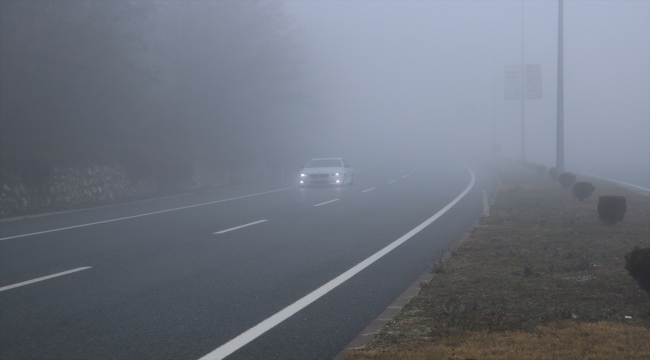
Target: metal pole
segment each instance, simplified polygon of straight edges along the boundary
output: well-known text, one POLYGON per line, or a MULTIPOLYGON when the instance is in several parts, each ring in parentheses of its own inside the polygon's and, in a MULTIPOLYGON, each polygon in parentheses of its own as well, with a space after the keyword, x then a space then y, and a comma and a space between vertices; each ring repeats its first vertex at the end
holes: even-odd
POLYGON ((521 89, 520 93, 521 99, 521 159, 524 160, 526 159, 525 126, 525 75, 524 52, 524 1, 522 0, 521 3, 521 89))
POLYGON ((556 172, 558 175, 564 172, 564 107, 563 84, 563 0, 559 0, 558 4, 559 8, 558 17, 558 42, 557 89, 557 138, 556 161, 556 172))
POLYGON ((489 206, 490 208, 488 193, 486 189, 484 189, 482 190, 483 198, 483 208, 484 208, 483 212, 483 216, 485 217, 489 217, 490 215, 489 206))
MULTIPOLYGON (((491 146, 493 154, 494 160, 498 159, 497 155, 497 151, 495 147, 496 145, 496 106, 497 100, 496 96, 497 92, 497 75, 496 70, 493 76, 493 103, 492 126, 492 142, 491 146)), ((494 60, 494 69, 498 68, 497 67, 496 46, 495 43, 494 60)))

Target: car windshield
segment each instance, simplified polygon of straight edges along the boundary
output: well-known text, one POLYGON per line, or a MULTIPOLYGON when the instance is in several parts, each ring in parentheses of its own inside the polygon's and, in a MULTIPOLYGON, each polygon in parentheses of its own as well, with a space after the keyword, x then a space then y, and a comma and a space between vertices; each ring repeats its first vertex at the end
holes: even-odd
POLYGON ((309 161, 305 167, 308 168, 329 167, 342 167, 342 165, 341 160, 337 159, 315 159, 310 161, 309 161))

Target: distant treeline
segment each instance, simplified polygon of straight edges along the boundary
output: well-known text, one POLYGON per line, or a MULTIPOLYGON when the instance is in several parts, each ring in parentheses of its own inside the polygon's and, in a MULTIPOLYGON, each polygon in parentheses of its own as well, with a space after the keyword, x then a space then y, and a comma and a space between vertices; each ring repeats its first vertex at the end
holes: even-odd
POLYGON ((133 1, 59 0, 55 1, 3 0, 0 5, 0 156, 13 163, 22 161, 82 163, 116 162, 147 175, 162 176, 185 171, 196 159, 222 167, 256 160, 273 152, 268 133, 277 128, 290 128, 288 108, 306 103, 301 86, 301 56, 297 38, 297 27, 283 11, 282 3, 262 1, 133 1))

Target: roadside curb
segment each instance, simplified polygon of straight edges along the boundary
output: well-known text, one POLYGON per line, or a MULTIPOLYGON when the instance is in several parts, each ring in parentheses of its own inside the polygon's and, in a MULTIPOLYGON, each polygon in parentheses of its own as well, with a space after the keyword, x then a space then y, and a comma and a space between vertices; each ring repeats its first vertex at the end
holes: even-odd
MULTIPOLYGON (((446 263, 451 257, 454 252, 466 239, 470 237, 479 225, 479 219, 475 220, 465 233, 459 238, 451 243, 441 258, 432 265, 395 300, 376 318, 365 328, 361 332, 358 336, 349 343, 333 360, 343 360, 353 351, 365 348, 384 327, 396 316, 400 313, 404 306, 410 302, 410 300, 420 292, 422 286, 428 284, 436 275, 433 271, 436 266, 446 263)), ((499 178, 497 178, 497 185, 493 195, 489 202, 491 206, 494 202, 501 188, 501 183, 499 178)))
MULTIPOLYGON (((348 355, 355 350, 362 349, 370 343, 374 338, 395 316, 399 314, 405 305, 415 296, 420 292, 422 285, 427 285, 436 274, 432 272, 432 265, 395 300, 374 320, 332 360, 343 360, 348 355)), ((460 238, 452 242, 444 254, 435 264, 443 264, 451 258, 452 254, 473 232, 475 228, 480 224, 477 219, 460 238)))

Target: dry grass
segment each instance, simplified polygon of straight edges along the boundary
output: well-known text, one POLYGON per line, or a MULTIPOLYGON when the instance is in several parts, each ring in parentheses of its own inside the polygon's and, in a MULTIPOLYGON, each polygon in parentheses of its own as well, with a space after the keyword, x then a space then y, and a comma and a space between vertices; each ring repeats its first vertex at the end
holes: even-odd
POLYGON ((444 268, 369 345, 369 350, 353 353, 349 359, 388 358, 402 359, 473 358, 547 358, 542 350, 555 344, 558 356, 566 358, 613 358, 648 358, 648 348, 635 355, 636 348, 617 344, 650 343, 650 300, 624 269, 624 255, 636 245, 650 246, 650 198, 632 193, 604 182, 597 182, 594 194, 582 203, 573 199, 570 190, 535 174, 511 168, 509 172, 501 173, 502 189, 491 211, 491 217, 483 219, 470 238, 458 248, 444 268), (599 223, 596 211, 597 200, 599 195, 623 195, 627 197, 628 209, 624 222, 614 225, 599 223), (434 354, 424 355, 429 351, 447 351, 443 357, 434 354), (577 333, 592 334, 581 338, 571 335, 577 333), (612 336, 611 341, 600 341, 603 336, 612 336), (460 344, 468 354, 459 355, 460 344))
POLYGON ((366 350, 355 353, 352 359, 363 360, 374 359, 410 360, 510 359, 514 360, 537 359, 650 359, 650 342, 647 328, 604 322, 598 323, 575 323, 562 328, 552 327, 541 327, 534 333, 523 332, 473 333, 467 335, 463 342, 457 343, 444 341, 425 345, 391 349, 387 351, 375 350, 366 350))

